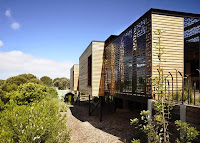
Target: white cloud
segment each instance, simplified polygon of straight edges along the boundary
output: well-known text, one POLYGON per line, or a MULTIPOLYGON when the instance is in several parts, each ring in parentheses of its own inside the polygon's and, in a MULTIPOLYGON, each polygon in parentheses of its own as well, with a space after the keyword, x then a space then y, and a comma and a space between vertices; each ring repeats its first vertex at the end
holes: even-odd
POLYGON ((53 60, 37 58, 29 54, 26 54, 20 51, 13 51, 9 52, 0 52, 0 79, 6 79, 10 77, 11 76, 15 76, 19 74, 26 73, 31 73, 35 75, 40 78, 41 77, 45 75, 50 77, 52 78, 61 77, 65 77, 69 78, 70 76, 70 68, 72 67, 73 63, 71 62, 58 62, 53 60))
POLYGON ((15 30, 19 29, 20 28, 20 24, 18 22, 14 22, 11 24, 11 28, 15 30))
POLYGON ((11 14, 11 9, 10 11, 9 9, 5 11, 5 16, 10 17, 8 18, 12 17, 11 14))
POLYGON ((5 12, 5 16, 7 16, 11 22, 11 25, 10 25, 12 29, 16 30, 20 28, 20 24, 17 22, 15 22, 15 20, 12 16, 10 8, 9 10, 8 8, 5 12))
POLYGON ((0 46, 1 48, 4 44, 0 39, 0 46))

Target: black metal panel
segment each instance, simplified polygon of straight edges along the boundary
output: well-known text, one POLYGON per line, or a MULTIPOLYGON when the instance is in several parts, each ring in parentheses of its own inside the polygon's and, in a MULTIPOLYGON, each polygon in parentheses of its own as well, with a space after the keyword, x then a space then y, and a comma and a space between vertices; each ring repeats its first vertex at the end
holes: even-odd
MULTIPOLYGON (((105 69, 105 91, 107 94, 114 95, 124 94, 127 95, 136 95, 135 92, 139 96, 146 95, 147 88, 146 87, 147 81, 149 81, 149 77, 151 76, 151 64, 147 63, 151 58, 151 20, 150 14, 145 17, 139 21, 128 28, 114 40, 109 44, 105 46, 105 63, 104 61, 105 69)), ((150 87, 151 82, 148 82, 149 88, 147 92, 151 91, 150 87)))

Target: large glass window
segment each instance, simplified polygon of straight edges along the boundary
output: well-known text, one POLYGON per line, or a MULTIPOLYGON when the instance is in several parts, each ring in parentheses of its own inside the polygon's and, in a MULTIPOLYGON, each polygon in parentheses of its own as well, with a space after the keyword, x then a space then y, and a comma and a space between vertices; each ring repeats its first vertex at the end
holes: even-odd
POLYGON ((184 72, 187 74, 191 75, 192 85, 195 81, 197 84, 197 88, 199 88, 199 72, 195 69, 199 69, 200 68, 199 64, 200 65, 199 61, 200 61, 199 51, 200 45, 200 18, 192 18, 186 17, 188 18, 184 18, 184 57, 185 55, 184 62, 184 72))

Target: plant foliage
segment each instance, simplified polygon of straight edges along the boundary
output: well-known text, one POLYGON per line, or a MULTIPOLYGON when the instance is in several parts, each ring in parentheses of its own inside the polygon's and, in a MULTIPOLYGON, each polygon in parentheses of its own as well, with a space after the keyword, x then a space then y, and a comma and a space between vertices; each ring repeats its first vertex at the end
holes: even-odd
POLYGON ((62 113, 62 115, 59 111, 61 107, 60 106, 60 101, 57 99, 58 95, 55 89, 49 88, 41 83, 35 76, 30 74, 25 74, 14 77, 11 77, 3 83, 7 86, 1 86, 0 93, 0 142, 4 143, 14 143, 18 142, 29 143, 27 142, 34 143, 44 142, 51 143, 60 143, 69 142, 70 137, 70 133, 66 125, 66 113, 62 113), (38 81, 40 82, 31 82, 33 81, 38 81))

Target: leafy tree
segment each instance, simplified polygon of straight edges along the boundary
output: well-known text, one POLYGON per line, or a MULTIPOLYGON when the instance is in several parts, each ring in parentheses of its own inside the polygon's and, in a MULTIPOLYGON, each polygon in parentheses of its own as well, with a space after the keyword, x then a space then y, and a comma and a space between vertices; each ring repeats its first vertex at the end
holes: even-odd
POLYGON ((56 80, 60 80, 60 78, 56 78, 54 79, 53 80, 53 84, 56 80))
POLYGON ((6 85, 16 84, 18 86, 21 84, 27 83, 28 81, 25 77, 18 75, 20 76, 16 76, 8 78, 5 82, 6 85))
POLYGON ((70 80, 68 78, 62 77, 64 78, 57 78, 53 80, 53 85, 56 87, 58 87, 58 89, 63 90, 70 87, 70 80))
POLYGON ((0 79, 0 86, 4 84, 5 80, 0 79))
POLYGON ((33 83, 38 82, 40 81, 36 78, 36 76, 32 74, 22 74, 20 75, 8 78, 5 82, 8 84, 14 84, 18 85, 23 84, 29 82, 35 82, 33 83))
POLYGON ((39 79, 45 84, 45 85, 49 87, 52 86, 52 82, 53 83, 51 78, 47 76, 44 76, 39 79))
POLYGON ((11 77, 7 79, 1 87, 2 90, 7 92, 16 91, 18 86, 20 86, 22 84, 29 83, 29 82, 38 84, 42 84, 42 83, 39 79, 35 78, 37 77, 31 74, 22 74, 20 75, 11 77))

